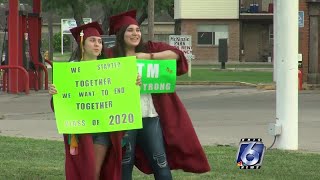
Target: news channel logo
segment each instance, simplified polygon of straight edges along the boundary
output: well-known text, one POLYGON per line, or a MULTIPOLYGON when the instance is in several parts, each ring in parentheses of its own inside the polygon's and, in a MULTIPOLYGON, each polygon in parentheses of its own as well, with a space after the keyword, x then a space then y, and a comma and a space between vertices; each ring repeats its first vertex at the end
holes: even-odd
POLYGON ((261 138, 244 138, 240 140, 240 142, 239 147, 236 159, 237 166, 241 169, 260 169, 261 167, 265 151, 265 147, 263 143, 261 138))

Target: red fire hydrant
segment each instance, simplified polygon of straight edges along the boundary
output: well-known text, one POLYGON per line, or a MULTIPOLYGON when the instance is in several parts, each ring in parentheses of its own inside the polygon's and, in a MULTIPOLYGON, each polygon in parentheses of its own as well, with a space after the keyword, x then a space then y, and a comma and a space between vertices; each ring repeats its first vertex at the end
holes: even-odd
POLYGON ((303 90, 302 83, 303 85, 303 75, 300 69, 298 71, 298 90, 303 90))

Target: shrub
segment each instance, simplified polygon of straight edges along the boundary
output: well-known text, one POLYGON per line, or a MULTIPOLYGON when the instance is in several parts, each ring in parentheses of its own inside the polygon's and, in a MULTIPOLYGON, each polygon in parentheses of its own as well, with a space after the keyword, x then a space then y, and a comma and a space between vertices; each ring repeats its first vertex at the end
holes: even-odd
MULTIPOLYGON (((60 52, 61 50, 61 32, 56 33, 54 34, 53 43, 53 47, 55 52, 60 52)), ((70 45, 71 41, 70 43, 70 39, 68 35, 64 35, 63 38, 63 45, 64 49, 69 49, 70 45)))

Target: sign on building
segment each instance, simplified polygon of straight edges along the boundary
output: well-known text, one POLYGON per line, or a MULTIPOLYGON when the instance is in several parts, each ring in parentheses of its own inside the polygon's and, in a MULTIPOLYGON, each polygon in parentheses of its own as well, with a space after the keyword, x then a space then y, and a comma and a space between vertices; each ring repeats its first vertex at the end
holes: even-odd
POLYGON ((298 18, 299 25, 300 29, 302 27, 304 27, 304 11, 299 11, 298 18))
POLYGON ((183 52, 188 61, 189 70, 188 72, 188 76, 191 77, 191 62, 195 57, 192 53, 192 36, 190 35, 170 35, 169 38, 169 44, 172 46, 174 46, 183 52))
POLYGON ((190 61, 194 59, 194 55, 192 53, 192 39, 191 35, 170 35, 169 38, 169 44, 176 47, 180 50, 184 52, 185 55, 189 62, 190 61))
MULTIPOLYGON (((63 54, 63 35, 66 34, 71 34, 70 29, 75 28, 73 27, 77 27, 77 25, 75 19, 61 19, 61 54, 63 54)), ((92 19, 90 18, 83 18, 83 20, 85 24, 93 22, 92 21, 92 19)))

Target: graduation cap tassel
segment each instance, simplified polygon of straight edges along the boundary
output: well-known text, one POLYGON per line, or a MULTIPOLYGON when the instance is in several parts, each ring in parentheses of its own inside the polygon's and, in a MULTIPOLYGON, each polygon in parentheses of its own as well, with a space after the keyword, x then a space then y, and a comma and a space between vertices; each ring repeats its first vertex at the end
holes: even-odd
POLYGON ((70 154, 73 155, 77 155, 78 153, 78 137, 74 134, 70 134, 68 137, 68 139, 70 147, 70 154))
POLYGON ((83 38, 84 34, 82 30, 80 33, 80 46, 81 56, 80 60, 83 60, 84 53, 83 44, 83 38))

